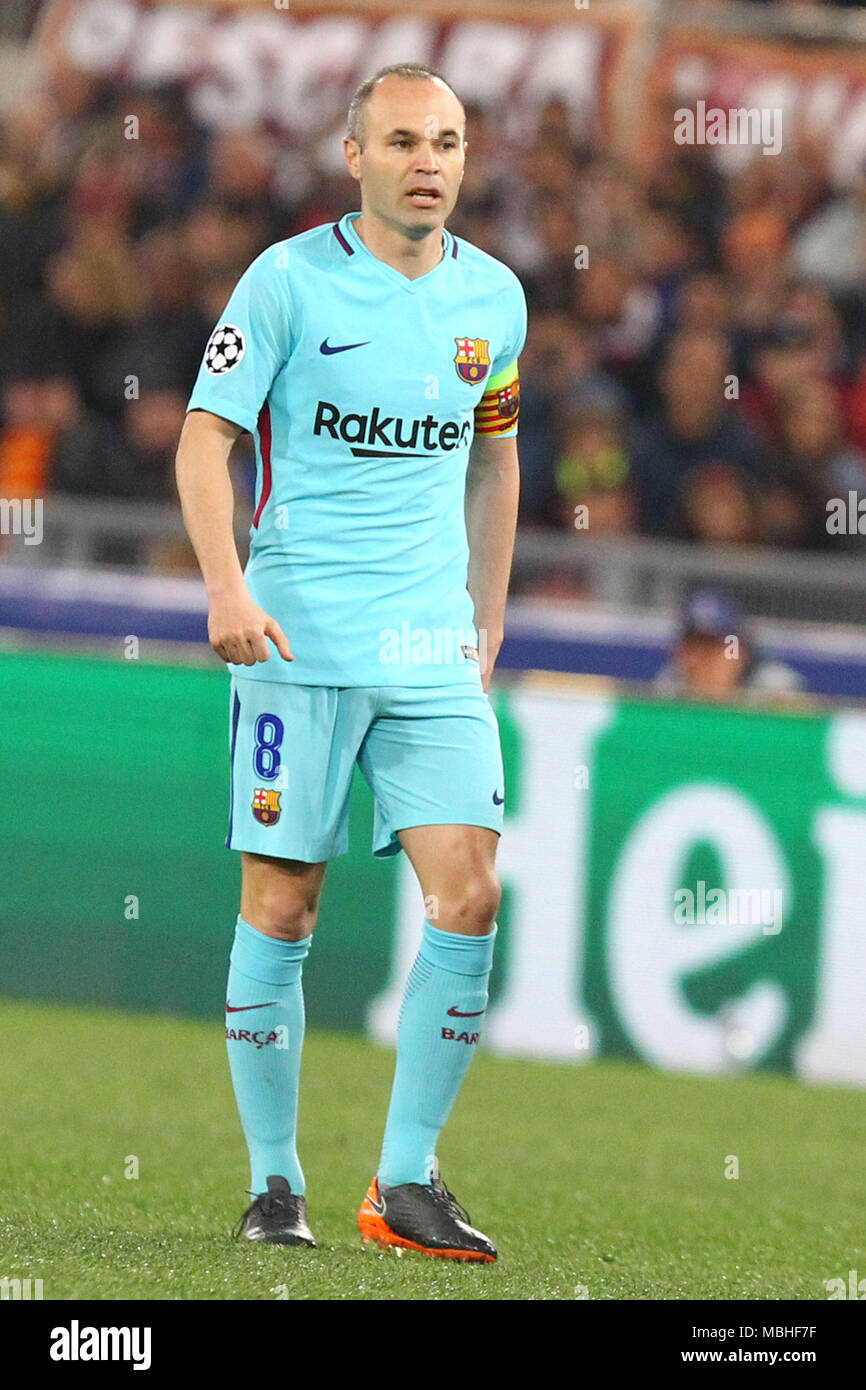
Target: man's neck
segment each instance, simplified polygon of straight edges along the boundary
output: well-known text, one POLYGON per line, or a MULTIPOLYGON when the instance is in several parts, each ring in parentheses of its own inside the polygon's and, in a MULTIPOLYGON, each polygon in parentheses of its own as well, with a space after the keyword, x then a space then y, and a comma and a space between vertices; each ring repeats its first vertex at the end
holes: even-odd
POLYGON ((440 228, 435 229, 425 236, 416 240, 406 237, 404 233, 383 221, 362 212, 353 222, 354 229, 367 248, 377 258, 412 281, 430 272, 443 258, 445 251, 444 231, 440 228))

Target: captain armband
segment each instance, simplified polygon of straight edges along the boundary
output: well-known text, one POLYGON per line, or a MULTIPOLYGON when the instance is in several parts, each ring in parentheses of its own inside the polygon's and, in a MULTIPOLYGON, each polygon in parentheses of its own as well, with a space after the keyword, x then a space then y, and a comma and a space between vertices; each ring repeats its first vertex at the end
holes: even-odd
POLYGON ((512 433, 518 423, 520 396, 520 385, 517 359, 491 379, 475 411, 475 434, 491 437, 512 433))

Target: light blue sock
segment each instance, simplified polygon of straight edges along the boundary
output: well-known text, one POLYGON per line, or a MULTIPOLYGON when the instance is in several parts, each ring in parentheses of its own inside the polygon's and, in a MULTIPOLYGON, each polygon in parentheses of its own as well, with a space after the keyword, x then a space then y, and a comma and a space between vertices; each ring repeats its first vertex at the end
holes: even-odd
POLYGON ((301 973, 312 937, 291 943, 266 936, 238 917, 230 960, 226 1010, 226 1041, 233 1086, 251 1162, 251 1191, 257 1195, 267 1190, 267 1176, 284 1176, 295 1194, 304 1195, 305 1184, 297 1153, 296 1136, 299 1079, 305 1020, 301 973))
POLYGON ((378 1172, 379 1181, 388 1186, 430 1182, 435 1162, 435 1151, 440 1133, 450 1113, 476 1047, 488 999, 488 984, 497 926, 486 936, 466 936, 438 929, 425 919, 419 952, 407 982, 398 1027, 396 1070, 378 1172))

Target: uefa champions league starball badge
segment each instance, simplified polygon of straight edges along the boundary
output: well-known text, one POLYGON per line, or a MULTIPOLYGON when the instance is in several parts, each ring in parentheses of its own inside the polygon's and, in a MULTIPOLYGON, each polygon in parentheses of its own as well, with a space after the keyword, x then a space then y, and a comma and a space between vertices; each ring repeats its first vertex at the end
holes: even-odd
POLYGON ((224 324, 213 331, 205 350, 205 365, 208 372, 215 375, 223 374, 231 370, 239 364, 245 353, 245 341, 240 329, 230 324, 224 324))

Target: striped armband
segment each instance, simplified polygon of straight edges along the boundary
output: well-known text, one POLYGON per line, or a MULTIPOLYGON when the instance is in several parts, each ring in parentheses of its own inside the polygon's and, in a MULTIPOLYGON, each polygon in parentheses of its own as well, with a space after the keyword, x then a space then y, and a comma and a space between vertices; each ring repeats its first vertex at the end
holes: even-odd
POLYGON ((515 432, 518 420, 520 396, 518 364, 516 360, 507 367, 492 377, 475 411, 475 433, 487 436, 499 436, 515 432))

